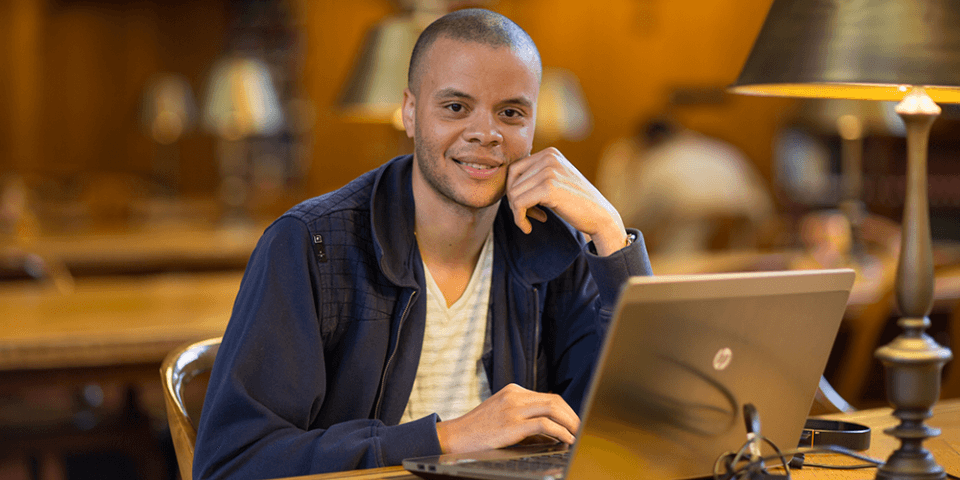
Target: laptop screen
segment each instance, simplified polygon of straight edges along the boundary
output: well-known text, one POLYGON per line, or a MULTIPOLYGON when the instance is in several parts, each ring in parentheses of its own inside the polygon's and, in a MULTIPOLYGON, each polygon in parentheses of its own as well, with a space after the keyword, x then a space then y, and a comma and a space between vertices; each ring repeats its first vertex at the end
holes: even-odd
POLYGON ((593 381, 567 478, 578 478, 589 473, 607 478, 634 476, 641 470, 644 478, 689 478, 710 475, 714 461, 725 452, 738 450, 747 439, 742 412, 744 403, 752 403, 760 413, 761 433, 783 449, 796 447, 840 323, 854 277, 852 269, 632 278, 624 287, 593 381))

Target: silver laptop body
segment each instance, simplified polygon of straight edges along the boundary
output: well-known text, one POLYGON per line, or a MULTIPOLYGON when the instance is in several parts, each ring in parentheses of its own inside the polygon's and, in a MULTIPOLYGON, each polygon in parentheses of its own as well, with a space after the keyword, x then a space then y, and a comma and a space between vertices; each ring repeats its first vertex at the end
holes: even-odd
MULTIPOLYGON (((536 471, 495 468, 513 465, 512 457, 527 456, 544 447, 516 447, 468 454, 446 455, 404 460, 404 468, 418 475, 487 479, 629 478, 680 479, 711 476, 716 459, 726 452, 738 450, 747 440, 742 405, 750 403, 759 411, 761 433, 783 449, 796 447, 842 318, 855 275, 851 269, 664 276, 631 278, 623 287, 583 409, 581 427, 566 463, 536 471)), ((543 454, 550 455, 565 448, 553 445, 543 454)))

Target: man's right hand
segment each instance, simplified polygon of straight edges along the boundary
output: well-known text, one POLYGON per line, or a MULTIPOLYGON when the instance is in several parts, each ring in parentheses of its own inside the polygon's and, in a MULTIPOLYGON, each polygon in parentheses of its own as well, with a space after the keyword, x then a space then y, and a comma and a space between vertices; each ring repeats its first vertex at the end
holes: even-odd
POLYGON ((437 423, 437 433, 443 453, 461 453, 509 446, 536 435, 546 435, 568 444, 572 444, 580 424, 580 419, 574 411, 559 395, 535 392, 511 383, 462 417, 437 423))

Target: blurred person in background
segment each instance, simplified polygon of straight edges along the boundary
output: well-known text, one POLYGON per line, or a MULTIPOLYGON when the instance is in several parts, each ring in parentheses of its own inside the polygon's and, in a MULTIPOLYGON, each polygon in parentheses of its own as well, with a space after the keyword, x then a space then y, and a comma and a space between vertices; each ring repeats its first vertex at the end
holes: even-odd
POLYGON ((620 139, 606 149, 598 171, 598 186, 620 213, 626 225, 644 231, 649 250, 654 253, 702 252, 718 248, 755 248, 775 213, 773 201, 762 178, 742 152, 728 143, 687 128, 668 116, 657 116, 643 123, 635 138, 620 139))

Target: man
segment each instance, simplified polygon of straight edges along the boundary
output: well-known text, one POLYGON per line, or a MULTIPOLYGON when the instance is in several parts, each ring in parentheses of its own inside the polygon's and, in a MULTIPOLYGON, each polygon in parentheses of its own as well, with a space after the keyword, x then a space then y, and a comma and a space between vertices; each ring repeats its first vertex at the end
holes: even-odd
POLYGON ((415 144, 415 154, 396 158, 338 190, 295 206, 266 230, 248 265, 212 375, 199 428, 194 465, 194 477, 250 478, 287 476, 398 464, 406 457, 506 446, 540 434, 571 443, 580 424, 577 414, 621 283, 630 275, 651 273, 639 232, 626 232, 616 211, 555 148, 531 154, 541 69, 539 54, 529 36, 509 19, 485 10, 461 10, 441 18, 426 29, 414 49, 402 108, 404 125, 415 144))

